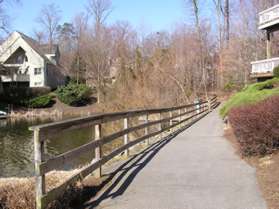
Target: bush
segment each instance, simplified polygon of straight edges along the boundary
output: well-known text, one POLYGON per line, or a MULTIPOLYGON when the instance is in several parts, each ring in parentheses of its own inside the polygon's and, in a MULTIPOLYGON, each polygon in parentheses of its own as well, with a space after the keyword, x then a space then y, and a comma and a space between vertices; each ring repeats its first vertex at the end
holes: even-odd
POLYGON ((277 66, 273 69, 273 73, 274 77, 279 78, 279 66, 277 66))
POLYGON ((27 106, 33 108, 42 108, 49 107, 55 102, 52 100, 53 96, 49 94, 41 96, 40 96, 32 99, 28 101, 28 102, 27 106))
POLYGON ((27 100, 29 100, 33 96, 30 88, 25 87, 9 86, 5 86, 4 91, 4 92, 0 97, 0 101, 3 102, 10 104, 13 104, 23 106, 21 105, 25 106, 27 100))
POLYGON ((279 110, 278 106, 279 100, 279 96, 274 96, 252 105, 248 105, 232 109, 229 114, 229 120, 240 145, 241 153, 245 156, 270 154, 275 150, 279 148, 279 110))
POLYGON ((87 104, 90 98, 91 92, 92 94, 91 88, 84 84, 79 84, 71 82, 66 86, 62 87, 60 87, 56 90, 57 96, 61 102, 73 106, 78 106, 87 104))

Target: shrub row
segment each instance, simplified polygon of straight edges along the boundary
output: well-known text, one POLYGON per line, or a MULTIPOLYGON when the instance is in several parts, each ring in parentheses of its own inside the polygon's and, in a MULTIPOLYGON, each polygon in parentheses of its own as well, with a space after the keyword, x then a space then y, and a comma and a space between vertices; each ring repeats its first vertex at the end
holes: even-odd
POLYGON ((261 155, 269 154, 278 149, 279 147, 279 110, 278 106, 279 102, 279 96, 273 96, 269 98, 255 104, 247 105, 235 108, 232 109, 229 113, 229 121, 240 145, 240 151, 244 156, 261 155))
POLYGON ((84 84, 78 84, 74 82, 69 82, 67 86, 59 87, 54 93, 42 92, 43 91, 36 92, 28 87, 24 87, 10 86, 5 89, 4 94, 0 95, 0 101, 10 104, 14 104, 20 106, 35 108, 40 108, 51 107, 54 102, 53 97, 57 96, 61 102, 73 106, 78 106, 85 105, 89 102, 92 92, 91 88, 84 84))

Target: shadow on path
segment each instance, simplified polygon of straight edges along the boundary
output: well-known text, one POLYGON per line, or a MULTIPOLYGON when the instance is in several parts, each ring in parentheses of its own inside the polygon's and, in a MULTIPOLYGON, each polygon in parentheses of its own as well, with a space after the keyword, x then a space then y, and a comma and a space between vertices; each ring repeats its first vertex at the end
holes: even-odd
POLYGON ((74 208, 81 209, 85 209, 83 208, 92 209, 96 207, 103 201, 110 198, 115 198, 123 194, 135 178, 139 173, 155 156, 158 152, 174 138, 179 134, 191 126, 199 120, 207 115, 207 113, 201 117, 196 119, 189 124, 177 130, 171 134, 165 137, 161 140, 153 144, 149 147, 137 154, 131 157, 117 168, 117 169, 112 172, 105 175, 106 180, 102 182, 99 186, 86 186, 84 189, 84 193, 82 199, 82 203, 83 202, 82 206, 76 207, 74 208))

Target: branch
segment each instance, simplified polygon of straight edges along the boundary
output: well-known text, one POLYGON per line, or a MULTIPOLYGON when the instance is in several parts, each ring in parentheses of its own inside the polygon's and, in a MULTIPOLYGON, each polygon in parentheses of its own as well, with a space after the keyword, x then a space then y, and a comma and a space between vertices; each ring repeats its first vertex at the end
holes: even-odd
POLYGON ((166 74, 167 74, 171 80, 173 80, 175 83, 181 90, 184 95, 183 99, 185 103, 190 103, 190 101, 184 88, 183 87, 183 86, 179 80, 174 76, 170 73, 162 71, 159 67, 157 68, 161 73, 166 74))

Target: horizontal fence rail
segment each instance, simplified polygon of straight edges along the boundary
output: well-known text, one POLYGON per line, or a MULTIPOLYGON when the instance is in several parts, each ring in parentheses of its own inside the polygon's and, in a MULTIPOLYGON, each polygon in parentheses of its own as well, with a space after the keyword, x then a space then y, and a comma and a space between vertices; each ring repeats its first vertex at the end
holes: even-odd
POLYGON ((68 186, 73 184, 83 179, 94 172, 97 177, 101 177, 102 173, 102 166, 109 161, 118 155, 123 153, 129 157, 129 149, 138 144, 145 141, 147 145, 151 145, 149 139, 159 135, 176 127, 189 126, 194 123, 218 105, 217 95, 213 97, 207 101, 201 101, 193 104, 167 108, 140 110, 101 114, 93 116, 67 120, 36 126, 30 127, 34 135, 35 174, 36 180, 36 209, 45 209, 49 203, 62 196, 68 186), (90 142, 46 160, 45 146, 46 144, 46 139, 52 140, 51 135, 60 132, 67 131, 87 127, 94 129, 94 136, 90 142), (45 175, 49 172, 55 170, 59 170, 79 157, 95 150, 95 157, 89 165, 85 166, 75 174, 59 186, 47 192, 46 187, 45 175), (117 132, 103 137, 102 134, 102 125, 106 122, 122 121, 123 128, 117 132), (103 155, 103 146, 119 138, 123 136, 123 145, 113 150, 108 155, 103 155), (140 130, 144 130, 144 135, 130 141, 128 135, 140 130), (140 120, 140 117, 144 117, 144 123, 137 125, 132 125, 129 120, 140 120), (154 114, 159 116, 154 120, 149 117, 154 114), (150 131, 151 127, 157 125, 156 131, 150 131))

